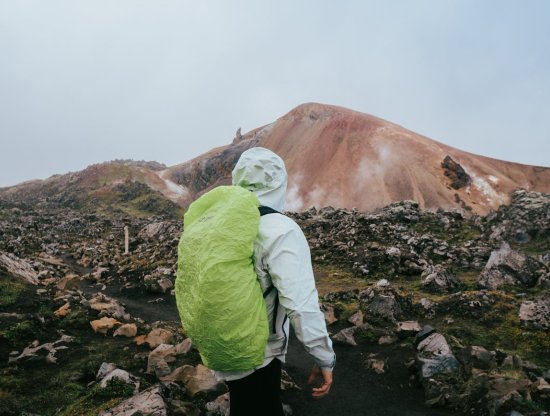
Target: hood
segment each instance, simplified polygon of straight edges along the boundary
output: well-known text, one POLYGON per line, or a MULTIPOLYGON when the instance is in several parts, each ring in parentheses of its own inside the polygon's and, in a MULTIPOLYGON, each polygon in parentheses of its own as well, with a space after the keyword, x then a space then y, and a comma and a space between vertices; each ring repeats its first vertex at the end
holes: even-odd
POLYGON ((235 167, 232 172, 232 181, 233 185, 240 186, 255 193, 259 200, 260 205, 267 206, 279 211, 284 211, 285 197, 287 182, 287 175, 284 162, 278 155, 267 149, 260 147, 254 147, 242 153, 235 167))

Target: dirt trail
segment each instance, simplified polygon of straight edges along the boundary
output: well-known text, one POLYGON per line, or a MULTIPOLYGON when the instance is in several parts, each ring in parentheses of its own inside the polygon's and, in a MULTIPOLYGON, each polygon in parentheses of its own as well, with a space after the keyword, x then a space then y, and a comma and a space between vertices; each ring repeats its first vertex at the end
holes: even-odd
MULTIPOLYGON (((337 355, 337 364, 334 374, 334 382, 330 395, 321 400, 314 400, 309 397, 309 389, 306 382, 313 363, 297 339, 291 334, 285 369, 302 390, 291 390, 283 392, 283 401, 292 407, 294 416, 359 416, 363 415, 376 416, 449 416, 451 412, 440 409, 433 409, 424 405, 423 392, 419 387, 409 384, 410 374, 404 364, 413 354, 412 348, 401 348, 398 344, 389 346, 365 345, 354 347, 335 345, 335 351, 337 355), (386 373, 379 375, 367 370, 363 364, 369 354, 377 354, 376 358, 386 360, 386 373)), ((121 290, 118 284, 107 286, 103 292, 100 286, 83 279, 78 287, 86 294, 102 292, 116 299, 124 304, 127 312, 134 317, 138 317, 149 323, 156 321, 179 321, 175 298, 169 295, 151 294, 139 289, 121 290), (157 304, 149 301, 161 299, 157 304)), ((68 266, 75 272, 82 275, 91 271, 76 264, 72 257, 67 255, 62 258, 68 266)))
POLYGON ((287 357, 286 370, 303 390, 284 392, 282 401, 291 405, 295 416, 362 416, 435 416, 452 415, 451 412, 441 409, 433 409, 424 405, 424 393, 419 387, 409 384, 410 374, 404 363, 413 356, 410 348, 402 348, 398 344, 389 346, 367 345, 360 345, 356 347, 336 345, 334 347, 337 357, 337 363, 334 373, 334 382, 329 396, 321 400, 314 400, 309 397, 309 389, 305 384, 313 363, 297 339, 292 336, 287 357), (386 361, 386 373, 378 375, 366 369, 364 364, 369 354, 377 354, 376 358, 386 361))

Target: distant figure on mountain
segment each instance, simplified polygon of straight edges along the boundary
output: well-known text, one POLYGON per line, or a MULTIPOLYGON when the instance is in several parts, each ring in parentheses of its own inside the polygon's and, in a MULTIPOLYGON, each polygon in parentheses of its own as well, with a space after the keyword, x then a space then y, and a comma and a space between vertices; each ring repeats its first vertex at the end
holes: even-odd
POLYGON ((281 365, 285 360, 288 343, 290 322, 298 339, 303 345, 315 363, 308 380, 308 385, 322 379, 320 386, 312 389, 312 398, 322 398, 328 394, 332 383, 332 372, 336 359, 326 328, 323 314, 320 310, 308 243, 302 231, 294 221, 280 212, 284 209, 287 175, 283 160, 270 150, 258 147, 249 149, 242 154, 232 173, 233 185, 240 186, 252 192, 258 197, 260 206, 271 208, 270 215, 261 215, 259 231, 254 244, 255 269, 265 298, 270 331, 263 364, 252 370, 241 372, 216 372, 217 377, 227 382, 230 394, 230 410, 232 416, 253 415, 283 415, 280 393, 281 365))

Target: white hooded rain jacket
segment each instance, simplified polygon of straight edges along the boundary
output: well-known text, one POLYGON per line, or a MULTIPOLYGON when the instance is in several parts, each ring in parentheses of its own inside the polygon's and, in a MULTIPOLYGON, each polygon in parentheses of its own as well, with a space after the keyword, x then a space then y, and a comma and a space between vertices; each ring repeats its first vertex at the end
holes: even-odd
MULTIPOLYGON (((302 231, 294 221, 285 215, 273 213, 261 217, 258 235, 254 244, 255 266, 256 272, 265 296, 270 332, 263 365, 257 368, 266 367, 275 357, 284 362, 288 344, 289 326, 290 322, 298 339, 317 365, 323 369, 333 369, 335 362, 335 355, 327 332, 323 314, 320 310, 308 243, 302 231)), ((283 160, 268 149, 257 147, 244 151, 232 172, 233 184, 243 187, 253 192, 258 196, 260 204, 283 212, 287 182, 287 175, 283 160)), ((229 381, 239 379, 251 374, 254 370, 238 373, 216 372, 217 378, 229 381)))

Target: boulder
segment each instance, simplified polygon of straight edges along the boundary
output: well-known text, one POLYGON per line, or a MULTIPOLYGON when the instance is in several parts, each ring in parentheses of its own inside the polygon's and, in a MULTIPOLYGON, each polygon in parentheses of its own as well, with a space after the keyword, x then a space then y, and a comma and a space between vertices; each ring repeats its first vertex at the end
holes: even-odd
POLYGON ((159 385, 155 385, 137 394, 118 405, 106 411, 100 413, 99 416, 167 416, 168 414, 167 407, 162 397, 159 385))
POLYGON ((529 393, 531 382, 526 379, 509 379, 502 377, 497 377, 489 381, 489 392, 486 396, 487 404, 487 408, 491 416, 502 415, 514 409, 518 409, 525 400, 529 393))
POLYGON ((456 371, 460 368, 460 364, 453 354, 451 349, 444 336, 436 332, 434 332, 418 343, 417 348, 417 362, 420 368, 419 374, 420 378, 425 380, 438 374, 443 374, 452 373, 456 371))
POLYGON ((442 265, 439 264, 434 266, 428 266, 423 272, 421 276, 422 282, 422 286, 427 290, 438 293, 446 293, 460 290, 462 285, 457 276, 447 271, 442 265))
POLYGON ((136 394, 139 390, 140 383, 138 378, 135 377, 126 371, 118 368, 115 368, 103 377, 100 382, 100 387, 105 389, 108 385, 109 381, 115 379, 126 384, 132 385, 134 388, 134 394, 136 394))
POLYGON ((359 327, 350 327, 344 329, 340 331, 332 337, 333 341, 340 344, 346 345, 357 346, 357 342, 355 338, 355 334, 356 330, 359 327))
POLYGON ((112 363, 104 362, 100 365, 100 367, 96 375, 96 380, 100 380, 102 379, 108 374, 117 368, 116 364, 112 363))
POLYGON ((4 268, 9 274, 25 281, 31 284, 37 285, 39 283, 38 274, 33 268, 31 263, 25 259, 19 258, 12 254, 8 253, 0 252, 0 268, 4 268))
POLYGON ((321 311, 323 312, 325 320, 326 325, 330 325, 338 321, 338 320, 335 315, 335 312, 334 307, 322 304, 321 305, 321 311))
POLYGON ((113 318, 105 317, 100 318, 102 319, 95 320, 90 322, 90 324, 95 333, 100 333, 106 335, 108 331, 117 325, 118 325, 122 324, 120 322, 113 318))
POLYGON ((211 370, 200 364, 195 367, 189 365, 185 365, 176 369, 171 373, 161 378, 162 381, 179 381, 184 384, 190 397, 205 397, 210 400, 227 391, 227 386, 222 382, 218 381, 211 370))
POLYGON ((480 286, 491 290, 495 290, 502 285, 518 285, 526 287, 532 287, 536 285, 539 279, 541 267, 544 269, 544 265, 535 259, 519 252, 511 249, 508 243, 504 242, 499 250, 493 251, 484 269, 480 275, 478 282, 480 286))
POLYGON ((89 307, 93 310, 97 311, 99 317, 109 316, 118 319, 130 320, 130 315, 126 313, 124 306, 120 304, 120 302, 102 293, 97 293, 88 301, 89 307))
POLYGON ((519 317, 522 323, 530 324, 537 328, 544 329, 550 329, 550 298, 545 299, 540 299, 536 301, 526 301, 522 303, 520 309, 519 313, 519 317))
POLYGON ((375 285, 363 291, 359 295, 362 309, 366 311, 370 315, 382 318, 396 323, 399 317, 403 315, 406 309, 410 307, 410 300, 399 296, 395 290, 386 279, 382 279, 375 285))
POLYGON ((148 343, 150 348, 154 349, 162 344, 169 344, 172 342, 173 336, 172 332, 163 328, 153 328, 148 335, 136 337, 135 340, 138 345, 140 345, 144 343, 148 343))
POLYGON ((531 392, 535 400, 546 405, 550 405, 550 384, 543 378, 541 377, 532 383, 531 388, 531 392))
POLYGON ((59 317, 65 317, 71 311, 70 306, 70 305, 68 302, 66 303, 55 311, 54 310, 54 315, 58 316, 59 317))
POLYGON ((131 338, 131 337, 135 337, 137 334, 137 328, 136 324, 132 323, 128 324, 124 324, 117 328, 114 333, 113 336, 123 336, 131 338))
POLYGON ((219 396, 214 400, 206 404, 206 416, 230 416, 230 403, 229 392, 219 396))
POLYGON ((149 353, 146 373, 151 374, 155 374, 159 378, 168 374, 172 371, 169 366, 168 363, 174 362, 176 360, 177 350, 176 346, 167 344, 161 344, 149 353))
POLYGON ((407 337, 416 335, 419 331, 420 333, 421 329, 420 324, 416 321, 401 321, 403 322, 398 322, 396 328, 396 333, 400 336, 407 337))
POLYGON ((164 222, 154 222, 149 224, 148 224, 139 231, 138 236, 139 238, 144 239, 152 239, 156 237, 162 232, 164 231, 166 227, 166 223, 164 222))
POLYGON ((486 371, 490 371, 496 368, 497 365, 496 360, 496 354, 487 350, 480 346, 470 346, 465 348, 460 352, 459 357, 464 366, 467 371, 471 373, 472 369, 478 369, 486 371))
POLYGON ((60 290, 69 290, 76 289, 79 281, 80 280, 79 276, 72 273, 70 273, 61 279, 57 281, 56 287, 60 290))
POLYGON ((352 315, 348 318, 348 322, 354 325, 355 326, 360 326, 364 324, 365 322, 365 320, 363 312, 360 310, 358 310, 352 315))

